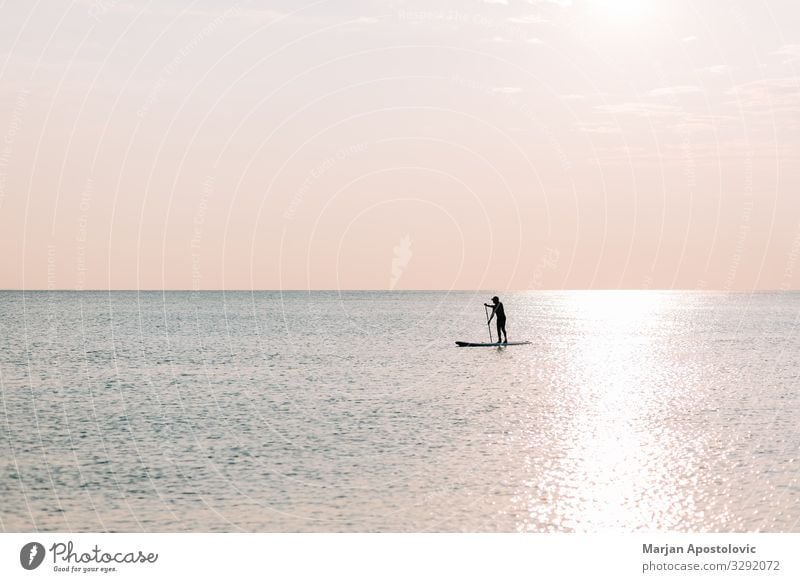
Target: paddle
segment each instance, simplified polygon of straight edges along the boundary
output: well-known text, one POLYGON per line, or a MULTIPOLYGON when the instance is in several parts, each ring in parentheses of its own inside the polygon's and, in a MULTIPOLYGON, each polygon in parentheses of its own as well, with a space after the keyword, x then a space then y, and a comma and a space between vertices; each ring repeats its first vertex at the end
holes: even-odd
POLYGON ((484 303, 486 317, 487 319, 487 325, 489 330, 490 338, 490 343, 493 343, 493 339, 492 335, 491 328, 487 306, 484 303))

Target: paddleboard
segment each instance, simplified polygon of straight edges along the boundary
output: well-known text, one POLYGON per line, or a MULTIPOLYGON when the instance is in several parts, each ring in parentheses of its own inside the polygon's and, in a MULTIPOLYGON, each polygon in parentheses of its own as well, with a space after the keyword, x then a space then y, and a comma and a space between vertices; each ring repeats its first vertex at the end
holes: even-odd
POLYGON ((495 343, 478 343, 459 341, 455 341, 456 345, 459 347, 501 347, 517 345, 526 345, 532 343, 529 341, 514 342, 502 343, 499 342, 495 343))

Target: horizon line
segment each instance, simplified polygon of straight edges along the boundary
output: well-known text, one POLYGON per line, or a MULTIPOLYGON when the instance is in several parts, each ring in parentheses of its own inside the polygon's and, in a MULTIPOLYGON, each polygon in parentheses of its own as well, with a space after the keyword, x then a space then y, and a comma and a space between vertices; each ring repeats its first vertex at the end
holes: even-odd
POLYGON ((169 288, 89 288, 85 289, 63 288, 48 289, 44 288, 0 288, 0 292, 151 292, 190 292, 195 293, 218 292, 399 292, 484 292, 489 293, 504 292, 508 293, 523 292, 554 292, 577 291, 655 291, 659 292, 680 291, 731 293, 795 292, 800 291, 800 288, 782 289, 784 288, 743 289, 676 287, 668 288, 607 288, 550 288, 528 289, 507 289, 503 290, 491 289, 396 289, 374 288, 345 288, 341 289, 329 288, 310 289, 294 288, 290 289, 270 288, 226 288, 204 289, 169 288))

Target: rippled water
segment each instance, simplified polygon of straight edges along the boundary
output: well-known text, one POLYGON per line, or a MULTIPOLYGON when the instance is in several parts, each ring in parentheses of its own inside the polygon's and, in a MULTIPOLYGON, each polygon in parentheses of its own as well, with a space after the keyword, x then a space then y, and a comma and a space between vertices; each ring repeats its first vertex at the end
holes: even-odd
POLYGON ((510 340, 532 339, 533 345, 504 348, 455 348, 454 340, 487 341, 483 303, 491 293, 278 292, 1 292, 0 297, 0 528, 7 531, 640 531, 800 531, 799 293, 725 294, 693 292, 531 292, 504 295, 510 340))

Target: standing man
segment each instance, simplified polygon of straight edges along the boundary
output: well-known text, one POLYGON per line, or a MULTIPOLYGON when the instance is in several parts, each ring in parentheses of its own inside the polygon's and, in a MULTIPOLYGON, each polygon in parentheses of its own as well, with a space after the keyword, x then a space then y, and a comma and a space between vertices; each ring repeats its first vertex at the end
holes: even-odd
POLYGON ((490 325, 492 318, 497 317, 496 322, 498 339, 498 343, 501 343, 501 330, 505 338, 502 343, 507 343, 507 333, 505 328, 506 322, 506 317, 503 305, 497 296, 492 297, 493 304, 483 304, 487 307, 492 307, 492 313, 488 320, 487 324, 490 325))

